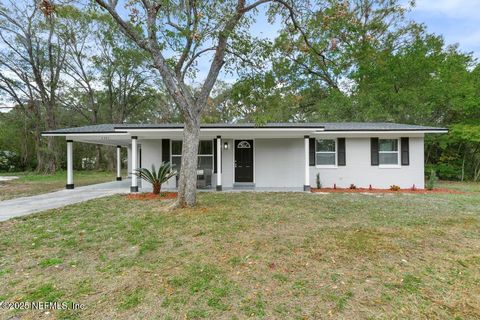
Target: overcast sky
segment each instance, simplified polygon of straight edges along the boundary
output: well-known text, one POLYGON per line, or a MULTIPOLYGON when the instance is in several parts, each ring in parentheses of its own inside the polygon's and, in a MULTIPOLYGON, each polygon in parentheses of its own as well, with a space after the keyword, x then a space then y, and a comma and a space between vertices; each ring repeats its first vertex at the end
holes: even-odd
POLYGON ((447 44, 451 44, 458 43, 462 51, 474 53, 475 57, 480 58, 480 0, 416 0, 416 6, 409 15, 410 18, 418 22, 422 22, 426 24, 428 31, 436 34, 443 35, 447 44))

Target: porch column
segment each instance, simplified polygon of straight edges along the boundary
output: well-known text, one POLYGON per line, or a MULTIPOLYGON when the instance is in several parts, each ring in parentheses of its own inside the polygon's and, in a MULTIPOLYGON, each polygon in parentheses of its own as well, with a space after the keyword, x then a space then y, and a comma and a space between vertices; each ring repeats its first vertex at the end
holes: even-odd
POLYGON ((132 164, 132 168, 131 187, 131 192, 138 192, 137 175, 134 173, 136 173, 138 157, 137 138, 136 136, 132 136, 131 138, 132 140, 131 145, 132 161, 131 159, 132 164))
POLYGON ((310 155, 309 148, 309 136, 304 136, 304 140, 305 158, 305 165, 304 163, 305 168, 304 187, 304 191, 310 191, 310 174, 309 167, 310 169, 309 160, 309 153, 310 155))
POLYGON ((216 140, 217 150, 216 149, 217 156, 217 160, 216 158, 217 164, 217 176, 216 190, 218 191, 222 191, 222 165, 222 143, 221 136, 217 136, 217 142, 216 140))
POLYGON ((117 169, 116 180, 118 181, 122 181, 121 172, 121 146, 117 146, 117 169))
POLYGON ((67 180, 66 189, 74 189, 73 172, 73 141, 71 140, 67 140, 67 180))
POLYGON ((132 149, 130 144, 128 147, 127 145, 127 170, 128 178, 131 178, 132 168, 132 161, 131 163, 132 155, 132 149))

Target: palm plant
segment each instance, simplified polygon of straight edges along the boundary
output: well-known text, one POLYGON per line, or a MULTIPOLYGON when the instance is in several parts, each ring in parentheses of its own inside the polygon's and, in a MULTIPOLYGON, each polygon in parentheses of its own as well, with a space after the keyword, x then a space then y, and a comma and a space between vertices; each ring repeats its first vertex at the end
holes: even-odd
POLYGON ((161 185, 176 175, 177 175, 177 171, 172 171, 170 162, 163 162, 157 172, 155 165, 152 165, 151 171, 145 168, 138 168, 134 174, 148 182, 152 184, 153 188, 153 194, 159 194, 161 190, 161 185))

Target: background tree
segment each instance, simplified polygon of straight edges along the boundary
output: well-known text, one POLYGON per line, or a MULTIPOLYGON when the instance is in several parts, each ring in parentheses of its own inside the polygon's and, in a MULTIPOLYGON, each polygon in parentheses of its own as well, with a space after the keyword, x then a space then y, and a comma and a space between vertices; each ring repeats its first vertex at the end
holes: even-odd
MULTIPOLYGON (((12 95, 12 88, 2 91, 10 96, 16 104, 20 100, 29 101, 29 106, 36 114, 35 122, 38 127, 36 133, 40 131, 40 118, 45 120, 45 129, 52 130, 57 126, 56 118, 57 98, 59 88, 61 71, 65 60, 65 44, 55 35, 56 21, 48 2, 42 2, 42 6, 37 7, 37 3, 33 1, 24 3, 20 2, 9 1, 7 6, 0 5, 0 33, 5 49, 2 50, 1 65, 4 82, 20 81, 23 85, 17 84, 16 88, 22 87, 24 91, 17 91, 12 95), (9 80, 5 80, 8 74, 13 75, 9 80), (40 103, 41 110, 36 103, 40 103), (43 112, 44 116, 39 115, 43 112)), ((55 152, 56 148, 55 141, 52 136, 46 139, 47 143, 44 147, 38 135, 36 139, 37 147, 37 170, 45 172, 54 172, 56 168, 55 152)))

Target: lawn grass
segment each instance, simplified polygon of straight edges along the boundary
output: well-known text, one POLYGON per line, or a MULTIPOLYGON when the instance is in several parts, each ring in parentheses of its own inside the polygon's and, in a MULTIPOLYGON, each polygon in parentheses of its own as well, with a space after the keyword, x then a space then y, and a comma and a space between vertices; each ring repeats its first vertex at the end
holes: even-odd
MULTIPOLYGON (((18 176, 19 179, 8 181, 4 181, 0 182, 0 201, 19 197, 35 195, 59 190, 65 188, 66 180, 66 171, 58 171, 54 174, 48 175, 38 174, 34 172, 4 173, 0 173, 1 176, 18 176)), ((74 182, 76 186, 81 186, 104 182, 115 180, 115 173, 108 171, 74 171, 74 182)))
POLYGON ((48 315, 41 311, 0 311, 0 319, 16 315, 24 319, 329 319, 479 319, 480 312, 480 195, 475 192, 464 194, 371 194, 244 193, 200 193, 198 208, 166 212, 161 209, 167 202, 136 200, 127 200, 121 195, 91 201, 0 223, 0 301, 66 301, 86 304, 87 309, 79 311, 51 311, 48 315))

